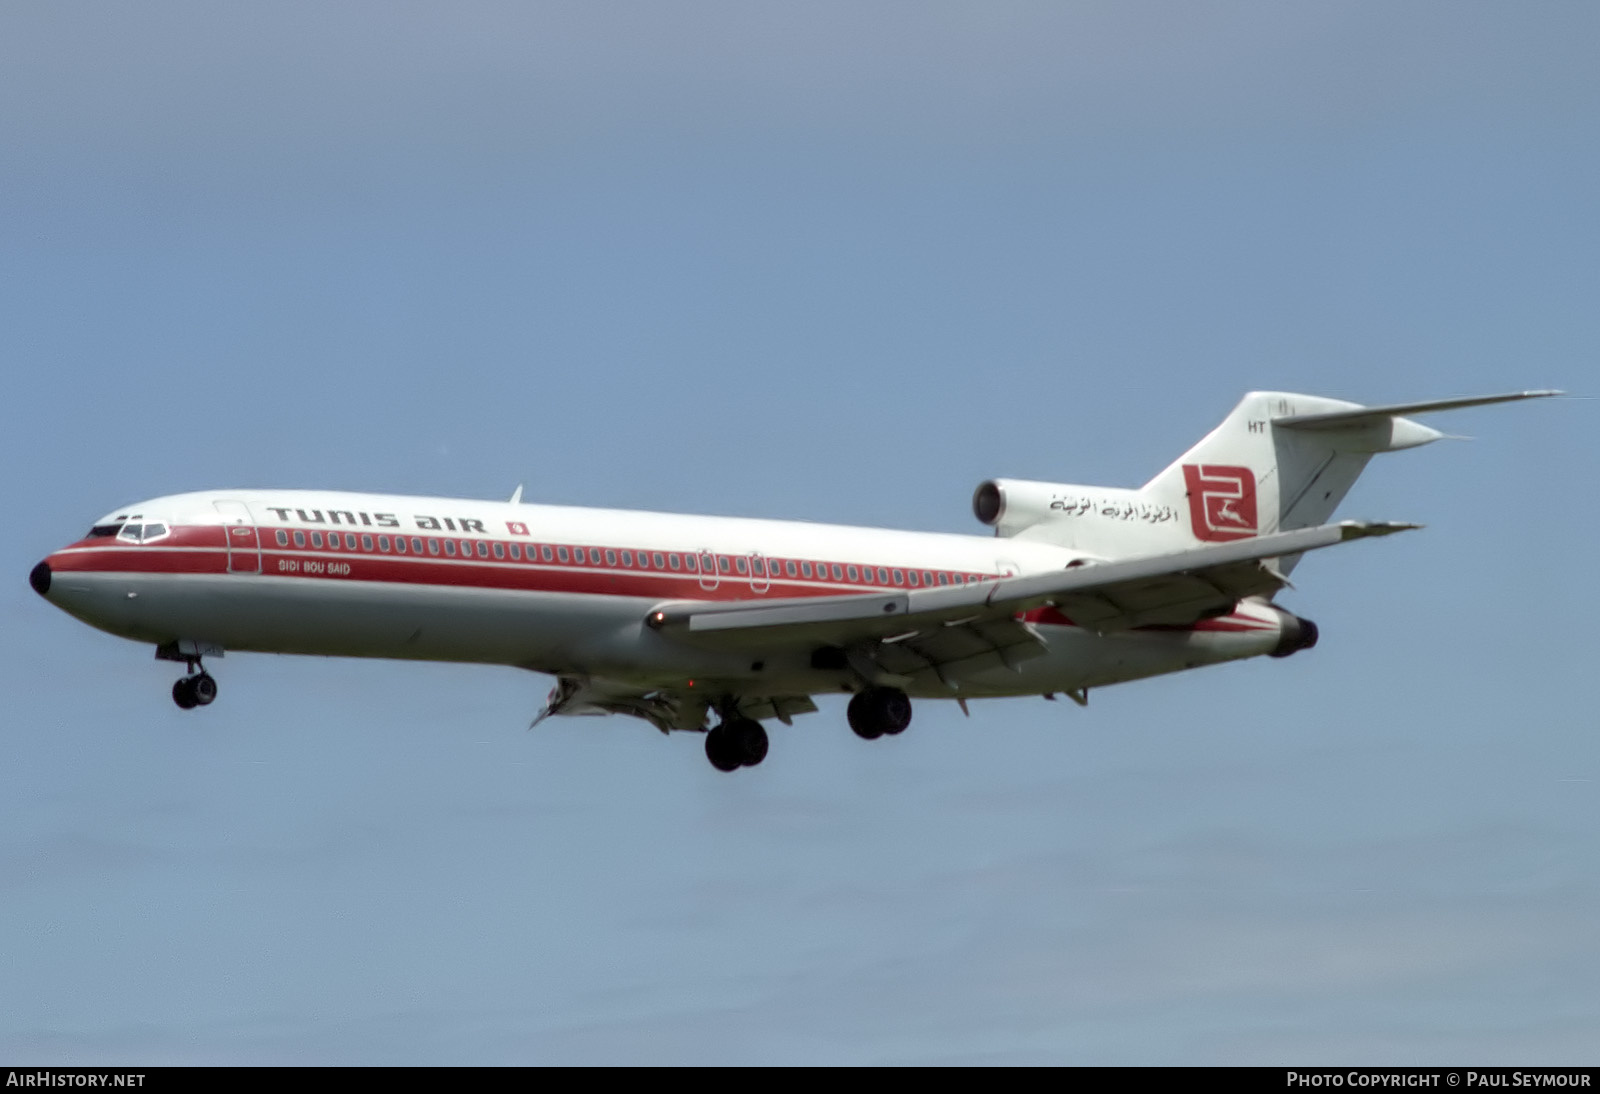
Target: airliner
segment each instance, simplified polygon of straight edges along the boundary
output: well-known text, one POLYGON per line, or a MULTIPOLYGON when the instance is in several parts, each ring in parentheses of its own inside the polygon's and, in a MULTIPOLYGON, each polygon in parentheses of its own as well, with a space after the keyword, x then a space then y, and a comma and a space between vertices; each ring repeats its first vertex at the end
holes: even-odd
POLYGON ((630 714, 665 732, 703 733, 706 756, 722 772, 762 763, 770 743, 763 720, 790 724, 823 694, 848 694, 848 725, 865 740, 897 735, 910 725, 913 700, 1041 696, 1086 703, 1090 689, 1255 656, 1285 657, 1317 643, 1317 626, 1273 602, 1306 552, 1418 527, 1401 523, 1328 520, 1372 455, 1425 445, 1444 435, 1405 415, 1559 395, 1551 390, 1370 407, 1318 396, 1254 391, 1207 436, 1138 490, 994 478, 976 488, 972 509, 990 535, 941 534, 808 523, 523 504, 520 488, 507 502, 298 490, 221 490, 166 496, 119 508, 32 569, 30 585, 58 608, 107 633, 155 646, 155 657, 187 666, 171 693, 181 709, 210 706, 219 688, 205 664, 233 651, 487 663, 548 673, 557 681, 534 724, 552 716, 630 714))

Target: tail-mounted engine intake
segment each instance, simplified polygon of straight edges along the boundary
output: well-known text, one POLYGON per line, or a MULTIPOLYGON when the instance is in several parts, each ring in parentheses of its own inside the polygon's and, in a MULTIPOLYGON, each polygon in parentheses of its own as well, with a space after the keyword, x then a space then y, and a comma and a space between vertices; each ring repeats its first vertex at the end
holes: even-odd
POLYGON ((1027 528, 1061 515, 1065 504, 1086 489, 1065 485, 1021 480, 991 479, 981 484, 975 491, 972 502, 974 514, 981 523, 995 528, 999 536, 1011 536, 1027 528))

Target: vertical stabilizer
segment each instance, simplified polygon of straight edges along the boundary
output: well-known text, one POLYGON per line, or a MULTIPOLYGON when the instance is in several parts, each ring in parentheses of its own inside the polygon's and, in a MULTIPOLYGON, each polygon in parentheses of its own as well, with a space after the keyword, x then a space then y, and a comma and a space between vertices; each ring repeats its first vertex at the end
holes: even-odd
MULTIPOLYGON (((1280 392, 1250 392, 1219 425, 1138 491, 995 479, 981 485, 974 499, 975 514, 999 534, 1054 543, 1106 558, 1174 550, 1314 527, 1328 522, 1373 455, 1425 445, 1444 435, 1403 415, 1558 395, 1556 391, 1534 391, 1372 407, 1324 397, 1280 392)), ((1279 566, 1286 573, 1299 559, 1284 558, 1279 566)))
MULTIPOLYGON (((1373 455, 1431 443, 1444 435, 1403 415, 1558 395, 1557 391, 1533 391, 1373 407, 1321 397, 1279 392, 1251 392, 1221 424, 1140 491, 1152 503, 1170 505, 1188 516, 1180 525, 1196 542, 1219 542, 1325 524, 1373 455)), ((1297 559, 1285 559, 1283 569, 1290 569, 1297 559)))

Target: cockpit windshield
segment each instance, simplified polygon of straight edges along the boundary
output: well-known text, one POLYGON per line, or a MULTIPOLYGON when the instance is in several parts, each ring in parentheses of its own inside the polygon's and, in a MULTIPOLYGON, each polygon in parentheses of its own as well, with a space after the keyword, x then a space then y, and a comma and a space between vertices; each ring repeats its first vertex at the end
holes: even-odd
MULTIPOLYGON (((124 523, 130 519, 128 514, 118 514, 99 523, 93 525, 85 538, 104 538, 117 536, 124 526, 124 523)), ((137 521, 143 518, 134 515, 133 520, 137 521)))
POLYGON ((142 521, 141 517, 134 515, 116 531, 100 531, 100 529, 115 529, 114 525, 95 526, 90 535, 108 535, 115 534, 118 541, 130 543, 147 543, 167 536, 171 529, 164 522, 142 521))

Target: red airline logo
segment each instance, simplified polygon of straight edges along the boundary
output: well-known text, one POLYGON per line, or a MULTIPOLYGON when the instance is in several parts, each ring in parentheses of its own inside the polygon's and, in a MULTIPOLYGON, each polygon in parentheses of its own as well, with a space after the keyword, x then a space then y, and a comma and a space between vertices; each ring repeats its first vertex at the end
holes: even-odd
POLYGON ((1219 465, 1183 465, 1193 533, 1201 541, 1221 542, 1253 537, 1259 533, 1255 476, 1249 468, 1219 465))

